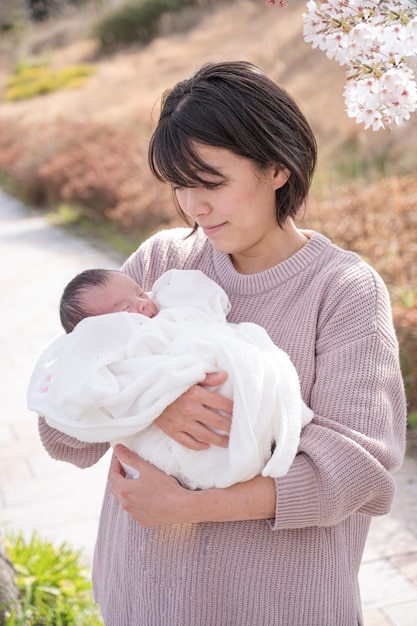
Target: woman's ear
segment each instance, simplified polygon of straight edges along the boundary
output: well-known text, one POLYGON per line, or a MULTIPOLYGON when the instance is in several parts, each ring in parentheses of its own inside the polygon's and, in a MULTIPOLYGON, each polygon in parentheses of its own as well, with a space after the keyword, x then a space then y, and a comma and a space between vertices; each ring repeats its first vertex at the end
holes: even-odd
POLYGON ((289 178, 291 174, 290 170, 282 166, 278 165, 274 165, 273 175, 275 190, 279 189, 285 185, 289 178))
POLYGON ((291 173, 289 169, 280 165, 274 165, 274 174, 275 190, 280 189, 285 185, 291 175, 291 173))

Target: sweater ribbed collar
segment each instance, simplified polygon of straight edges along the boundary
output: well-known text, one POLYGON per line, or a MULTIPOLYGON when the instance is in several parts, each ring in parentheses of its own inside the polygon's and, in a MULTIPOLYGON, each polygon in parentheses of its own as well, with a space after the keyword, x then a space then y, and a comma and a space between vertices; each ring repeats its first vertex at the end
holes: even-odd
POLYGON ((308 242, 297 252, 288 259, 262 272, 247 275, 238 273, 235 269, 232 263, 229 255, 218 251, 213 248, 212 251, 214 267, 222 285, 229 293, 242 294, 251 294, 262 293, 274 288, 287 281, 314 263, 317 258, 331 243, 325 236, 313 231, 307 231, 310 237, 308 242))

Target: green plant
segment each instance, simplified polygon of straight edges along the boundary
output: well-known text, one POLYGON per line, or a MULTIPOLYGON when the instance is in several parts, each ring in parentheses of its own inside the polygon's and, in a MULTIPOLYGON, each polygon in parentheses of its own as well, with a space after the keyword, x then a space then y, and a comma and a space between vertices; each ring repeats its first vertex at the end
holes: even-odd
POLYGON ((416 431, 417 431, 417 411, 413 411, 408 417, 408 423, 409 427, 416 431))
POLYGON ((20 594, 19 606, 10 607, 10 614, 4 626, 101 626, 102 622, 97 608, 92 599, 89 571, 81 563, 81 552, 73 549, 66 543, 56 546, 35 532, 27 541, 22 533, 5 534, 6 549, 16 571, 16 581, 20 594))
POLYGON ((110 220, 108 218, 95 216, 95 219, 86 215, 83 208, 68 204, 63 203, 58 205, 55 209, 47 214, 47 219, 50 224, 61 227, 78 236, 87 238, 90 242, 92 241, 101 247, 104 246, 109 253, 115 254, 121 264, 125 258, 135 251, 142 240, 153 232, 144 232, 140 237, 138 233, 120 232, 118 229, 118 223, 110 220))
POLYGON ((408 417, 408 423, 411 428, 416 431, 417 431, 417 411, 413 411, 408 417))
POLYGON ((387 165, 388 157, 387 152, 382 150, 377 153, 367 152, 365 148, 361 147, 358 139, 354 139, 346 143, 341 151, 339 157, 332 163, 332 167, 335 178, 340 182, 361 179, 373 180, 381 178, 387 174, 387 165))
POLYGON ((0 10, 0 34, 3 36, 14 31, 23 30, 26 19, 25 12, 25 7, 17 0, 2 0, 0 10))
POLYGON ((156 33, 160 18, 164 13, 179 11, 185 7, 195 4, 195 0, 129 0, 131 1, 110 12, 101 19, 94 29, 94 34, 98 39, 103 47, 107 47, 116 44, 125 44, 135 42, 145 43, 149 42, 156 33))
POLYGON ((61 89, 69 89, 81 87, 85 83, 86 79, 96 71, 95 67, 91 65, 80 65, 64 68, 59 70, 55 70, 45 65, 32 65, 25 63, 19 63, 15 69, 14 74, 6 83, 5 94, 5 100, 10 101, 14 101, 26 99, 45 94, 61 89))

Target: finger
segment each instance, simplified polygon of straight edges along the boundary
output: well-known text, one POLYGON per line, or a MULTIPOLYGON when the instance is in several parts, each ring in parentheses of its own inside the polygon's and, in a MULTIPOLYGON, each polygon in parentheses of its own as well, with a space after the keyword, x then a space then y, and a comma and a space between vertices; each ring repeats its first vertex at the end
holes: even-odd
POLYGON ((215 373, 210 373, 206 375, 206 378, 202 381, 201 385, 212 386, 216 386, 220 385, 224 383, 228 376, 226 372, 213 372, 215 373))
POLYGON ((211 391, 202 387, 199 393, 199 398, 201 403, 206 407, 214 411, 220 411, 231 417, 233 410, 233 401, 225 396, 224 396, 219 393, 211 391))
POLYGON ((229 442, 229 438, 227 434, 217 432, 208 427, 205 423, 194 422, 193 429, 191 434, 193 438, 202 443, 210 445, 215 445, 221 447, 228 447, 229 442))
POLYGON ((124 469, 126 478, 134 479, 141 477, 146 471, 149 475, 149 469, 151 468, 155 469, 155 466, 141 457, 133 451, 122 444, 115 444, 114 453, 123 469, 124 469))
MULTIPOLYGON (((179 432, 175 432, 175 441, 187 448, 197 451, 207 450, 212 445, 227 448, 229 443, 229 437, 226 435, 219 434, 211 430, 204 425, 197 422, 194 422, 192 426, 193 434, 188 433, 183 431, 179 432)), ((167 431, 168 437, 170 433, 167 431)))
POLYGON ((113 456, 110 465, 109 474, 118 474, 124 477, 124 471, 118 459, 114 454, 113 456))
POLYGON ((210 446, 209 442, 200 441, 193 436, 185 432, 180 432, 182 433, 177 433, 176 441, 185 447, 197 451, 201 451, 209 448, 210 446))
MULTIPOLYGON (((223 447, 227 447, 229 442, 229 435, 231 422, 230 418, 224 417, 209 409, 200 407, 198 418, 191 421, 187 424, 187 429, 182 431, 183 440, 176 439, 183 445, 189 447, 190 440, 186 436, 191 437, 194 441, 205 444, 206 449, 210 445, 214 445, 223 447)), ((198 449, 204 449, 200 445, 198 449)), ((195 445, 192 449, 197 449, 195 445)))
POLYGON ((114 456, 111 462, 108 477, 108 481, 110 485, 113 496, 118 499, 117 495, 122 489, 126 481, 126 478, 124 470, 117 458, 114 456))
MULTIPOLYGON (((206 401, 203 397, 203 406, 210 410, 217 413, 220 417, 224 417, 229 420, 232 416, 233 412, 233 401, 223 396, 216 394, 210 393, 211 397, 208 397, 206 401)), ((225 424, 224 420, 219 420, 225 424)))
POLYGON ((209 428, 219 431, 223 431, 219 434, 227 435, 231 429, 231 415, 224 415, 215 410, 210 407, 205 407, 204 413, 200 413, 197 420, 209 428))
POLYGON ((128 465, 138 470, 141 468, 143 459, 134 452, 125 446, 121 444, 117 444, 114 448, 114 453, 117 458, 120 462, 128 465))

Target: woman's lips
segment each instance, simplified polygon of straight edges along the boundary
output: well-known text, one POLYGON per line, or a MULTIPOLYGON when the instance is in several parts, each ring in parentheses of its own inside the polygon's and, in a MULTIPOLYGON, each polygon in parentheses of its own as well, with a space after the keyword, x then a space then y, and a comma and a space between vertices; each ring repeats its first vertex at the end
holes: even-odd
POLYGON ((212 226, 201 226, 201 227, 203 231, 206 236, 212 236, 217 233, 220 229, 222 229, 225 224, 226 223, 224 223, 212 226))

